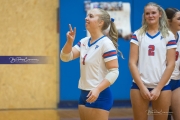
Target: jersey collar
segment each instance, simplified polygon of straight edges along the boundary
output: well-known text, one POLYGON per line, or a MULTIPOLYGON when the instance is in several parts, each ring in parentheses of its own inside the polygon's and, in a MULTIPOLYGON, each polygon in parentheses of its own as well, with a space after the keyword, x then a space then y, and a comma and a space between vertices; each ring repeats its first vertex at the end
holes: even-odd
POLYGON ((88 45, 90 47, 100 40, 101 39, 105 37, 106 36, 103 36, 101 37, 91 44, 90 43, 91 38, 89 38, 88 45))
POLYGON ((147 32, 146 31, 146 35, 152 39, 153 39, 159 35, 160 33, 160 31, 153 36, 152 36, 147 32))
POLYGON ((179 34, 177 32, 177 36, 176 43, 177 43, 179 39, 179 34))

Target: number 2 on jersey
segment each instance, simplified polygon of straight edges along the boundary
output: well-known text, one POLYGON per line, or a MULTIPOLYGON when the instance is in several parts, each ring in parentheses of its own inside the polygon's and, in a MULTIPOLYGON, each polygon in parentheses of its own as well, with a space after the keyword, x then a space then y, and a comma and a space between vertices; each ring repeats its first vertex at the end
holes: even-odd
POLYGON ((148 48, 149 48, 148 53, 149 56, 154 56, 155 52, 154 54, 155 46, 153 45, 149 45, 148 48))

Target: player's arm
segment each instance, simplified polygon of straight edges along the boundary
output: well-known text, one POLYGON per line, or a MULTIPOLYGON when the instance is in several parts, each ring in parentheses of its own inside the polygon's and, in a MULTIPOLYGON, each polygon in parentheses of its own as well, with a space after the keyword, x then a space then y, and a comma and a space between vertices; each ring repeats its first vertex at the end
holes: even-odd
POLYGON ((69 29, 71 29, 67 32, 66 37, 67 35, 67 40, 63 48, 60 53, 60 58, 62 61, 67 62, 76 58, 79 57, 80 53, 76 48, 72 47, 73 45, 74 40, 75 38, 76 32, 76 28, 74 28, 74 31, 72 28, 70 24, 69 25, 69 29))
POLYGON ((168 48, 166 57, 167 59, 167 66, 162 76, 160 81, 156 87, 151 91, 151 100, 157 100, 160 94, 162 89, 166 84, 170 78, 171 75, 174 69, 175 65, 175 49, 173 48, 174 49, 169 49, 168 48))
POLYGON ((60 59, 65 62, 67 62, 77 58, 80 56, 80 53, 76 48, 69 45, 66 45, 65 43, 65 45, 61 51, 60 55, 60 59))
POLYGON ((109 71, 105 78, 95 89, 91 90, 87 96, 87 100, 86 101, 90 103, 95 102, 98 97, 100 93, 101 92, 112 84, 117 78, 119 74, 118 67, 118 60, 116 59, 112 60, 111 60, 105 63, 106 66, 109 71))
POLYGON ((161 90, 163 88, 170 78, 174 69, 175 65, 175 56, 176 52, 175 48, 171 48, 173 49, 169 49, 168 48, 166 57, 167 59, 167 65, 165 70, 158 85, 157 86, 158 89, 161 90))
POLYGON ((125 40, 130 40, 132 37, 132 33, 128 34, 129 35, 122 36, 122 34, 120 33, 118 33, 118 38, 123 38, 125 40))
POLYGON ((140 74, 138 68, 137 67, 139 52, 139 46, 133 43, 130 44, 130 49, 129 64, 129 68, 132 76, 134 80, 140 89, 144 87, 144 85, 140 77, 140 74))
POLYGON ((140 77, 140 74, 138 69, 137 66, 139 54, 139 46, 133 43, 131 43, 130 45, 130 49, 129 64, 129 68, 132 76, 135 82, 139 88, 142 96, 145 100, 146 99, 150 100, 150 93, 146 87, 143 83, 140 77))
POLYGON ((106 67, 108 70, 108 72, 104 79, 97 88, 100 90, 98 91, 102 91, 106 88, 113 84, 116 80, 119 74, 118 65, 119 67, 118 62, 118 60, 116 59, 109 61, 105 63, 106 67))
POLYGON ((161 90, 166 84, 170 78, 174 69, 175 65, 176 53, 177 44, 173 33, 169 31, 169 35, 167 39, 168 40, 169 40, 167 43, 166 48, 167 46, 166 61, 166 68, 160 80, 160 81, 157 86, 156 89, 161 90))

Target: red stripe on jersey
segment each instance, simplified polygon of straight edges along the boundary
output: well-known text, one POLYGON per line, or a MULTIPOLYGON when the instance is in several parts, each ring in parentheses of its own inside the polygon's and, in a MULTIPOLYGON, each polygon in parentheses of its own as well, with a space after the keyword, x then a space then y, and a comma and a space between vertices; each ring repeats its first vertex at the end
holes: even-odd
POLYGON ((111 52, 110 52, 103 54, 103 56, 104 58, 109 57, 113 55, 116 55, 118 53, 115 51, 111 52))
POLYGON ((176 41, 172 40, 174 41, 170 41, 169 40, 168 45, 175 45, 176 43, 176 41))
POLYGON ((80 47, 81 46, 81 42, 79 42, 76 44, 80 47))
POLYGON ((136 35, 133 35, 132 38, 137 39, 136 35))

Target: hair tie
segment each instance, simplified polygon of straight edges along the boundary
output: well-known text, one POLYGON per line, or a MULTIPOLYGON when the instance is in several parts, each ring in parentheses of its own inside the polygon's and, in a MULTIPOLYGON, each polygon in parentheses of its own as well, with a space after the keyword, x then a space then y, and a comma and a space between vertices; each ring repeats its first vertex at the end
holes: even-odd
POLYGON ((114 18, 111 18, 111 22, 114 22, 114 18))

